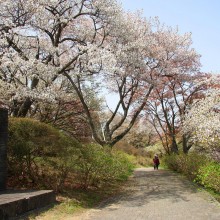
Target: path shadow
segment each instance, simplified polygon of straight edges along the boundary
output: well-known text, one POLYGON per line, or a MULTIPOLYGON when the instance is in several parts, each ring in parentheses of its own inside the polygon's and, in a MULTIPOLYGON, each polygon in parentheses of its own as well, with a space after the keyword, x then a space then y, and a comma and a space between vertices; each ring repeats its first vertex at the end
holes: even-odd
POLYGON ((177 174, 170 171, 162 170, 145 170, 141 169, 135 171, 133 176, 126 187, 124 192, 117 196, 111 198, 101 204, 98 208, 102 209, 109 206, 109 209, 113 211, 118 208, 110 207, 113 204, 120 204, 120 206, 128 207, 141 206, 145 205, 150 202, 155 201, 168 199, 173 203, 184 201, 185 202, 190 202, 187 196, 189 193, 193 194, 198 192, 195 186, 189 181, 183 177, 177 174))

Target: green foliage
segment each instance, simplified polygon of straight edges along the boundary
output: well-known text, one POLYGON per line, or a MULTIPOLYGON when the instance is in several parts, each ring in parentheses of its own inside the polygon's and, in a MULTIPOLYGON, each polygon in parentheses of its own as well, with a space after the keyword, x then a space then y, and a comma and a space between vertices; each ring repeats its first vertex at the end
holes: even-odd
POLYGON ((62 186, 70 170, 70 166, 76 153, 78 147, 80 146, 78 142, 52 127, 51 126, 32 119, 24 118, 9 118, 9 130, 8 153, 9 175, 10 173, 9 184, 10 186, 21 185, 27 186, 28 184, 32 187, 43 187, 41 186, 51 187, 56 190, 62 186))
POLYGON ((129 155, 121 151, 114 151, 112 152, 112 156, 114 159, 115 167, 115 171, 117 171, 118 172, 117 177, 118 180, 127 180, 127 179, 131 174, 133 171, 135 167, 135 161, 133 156, 131 155, 129 155))
POLYGON ((207 188, 212 189, 217 192, 220 193, 220 164, 215 162, 211 162, 208 164, 203 166, 202 165, 198 171, 198 176, 197 174, 196 180, 197 182, 203 185, 207 188))
POLYGON ((128 177, 133 167, 133 166, 129 158, 125 153, 119 152, 110 152, 109 149, 104 149, 100 146, 95 144, 91 144, 85 145, 80 149, 80 156, 78 160, 76 165, 77 175, 81 185, 85 188, 87 188, 90 186, 99 186, 104 185, 108 183, 112 183, 118 180, 122 180, 128 177))
POLYGON ((77 141, 61 133, 60 135, 59 133, 59 139, 57 142, 56 147, 50 146, 49 146, 45 149, 47 153, 46 154, 41 161, 41 167, 43 167, 44 173, 47 173, 47 185, 54 189, 57 191, 63 190, 62 189, 69 175, 71 175, 74 171, 74 167, 77 160, 79 156, 79 148, 82 146, 77 141))
POLYGON ((9 123, 9 136, 8 151, 9 173, 9 187, 20 187, 43 188, 51 188, 57 191, 62 191, 65 185, 87 188, 92 186, 99 187, 117 181, 126 179, 130 174, 133 167, 132 159, 133 157, 124 153, 117 151, 110 152, 110 148, 102 148, 101 146, 93 144, 82 145, 72 138, 66 135, 62 132, 48 125, 35 120, 24 118, 10 118, 9 123))
POLYGON ((154 154, 156 154, 152 152, 147 148, 135 148, 135 147, 130 145, 122 140, 123 141, 118 142, 114 147, 114 149, 124 152, 128 155, 130 155, 130 159, 135 166, 138 167, 143 166, 145 167, 152 166, 152 160, 154 154))
POLYGON ((178 172, 182 173, 192 180, 195 179, 196 176, 199 168, 203 165, 207 163, 207 159, 204 155, 200 155, 195 153, 191 153, 187 154, 188 155, 182 153, 182 154, 177 155, 177 154, 168 155, 164 157, 163 161, 168 168, 178 172))
POLYGON ((220 191, 220 164, 217 163, 209 159, 204 155, 193 153, 189 153, 188 155, 184 154, 177 155, 177 154, 168 155, 163 158, 163 162, 168 168, 178 172, 182 173, 190 179, 195 181, 207 188, 214 190, 214 191, 219 193, 220 191))

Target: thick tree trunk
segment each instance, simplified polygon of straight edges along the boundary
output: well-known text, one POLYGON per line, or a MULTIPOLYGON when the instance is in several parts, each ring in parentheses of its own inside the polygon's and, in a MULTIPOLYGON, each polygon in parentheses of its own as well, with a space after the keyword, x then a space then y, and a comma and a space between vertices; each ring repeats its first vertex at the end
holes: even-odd
POLYGON ((27 114, 33 102, 32 102, 30 98, 26 98, 26 99, 21 106, 18 113, 18 117, 26 117, 27 114))
POLYGON ((182 139, 182 143, 183 151, 186 155, 192 146, 193 145, 188 143, 188 139, 185 134, 184 136, 183 134, 182 139))
POLYGON ((8 130, 8 111, 5 109, 0 109, 0 190, 5 190, 6 188, 7 168, 7 148, 8 130))
POLYGON ((172 137, 171 148, 171 153, 178 153, 178 146, 174 137, 172 137))
POLYGON ((27 98, 22 102, 18 102, 17 100, 14 100, 13 105, 11 108, 11 113, 13 117, 26 117, 28 113, 29 109, 30 111, 31 106, 33 103, 29 97, 27 98))

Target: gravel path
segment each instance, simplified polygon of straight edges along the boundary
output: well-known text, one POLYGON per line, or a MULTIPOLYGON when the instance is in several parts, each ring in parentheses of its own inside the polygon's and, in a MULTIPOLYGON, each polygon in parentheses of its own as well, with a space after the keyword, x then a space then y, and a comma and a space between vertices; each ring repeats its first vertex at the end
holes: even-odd
POLYGON ((220 220, 220 204, 213 199, 207 192, 199 192, 193 184, 180 175, 164 170, 155 171, 151 168, 139 168, 134 171, 134 176, 130 178, 124 192, 120 195, 110 199, 101 204, 98 208, 89 211, 81 216, 75 217, 70 219, 85 220, 151 220, 149 219, 158 220, 220 220))

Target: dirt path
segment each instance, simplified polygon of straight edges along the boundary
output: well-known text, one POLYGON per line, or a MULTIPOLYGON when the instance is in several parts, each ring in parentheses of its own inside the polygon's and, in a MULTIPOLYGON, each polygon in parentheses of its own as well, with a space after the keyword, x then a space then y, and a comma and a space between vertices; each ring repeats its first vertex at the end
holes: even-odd
POLYGON ((146 220, 150 219, 159 220, 220 220, 220 204, 213 199, 207 192, 199 192, 193 184, 181 176, 168 171, 162 170, 155 171, 151 168, 140 168, 135 170, 134 175, 129 181, 128 185, 125 188, 125 192, 118 196, 110 199, 95 209, 89 211, 80 216, 73 217, 69 219, 76 220, 146 220))

